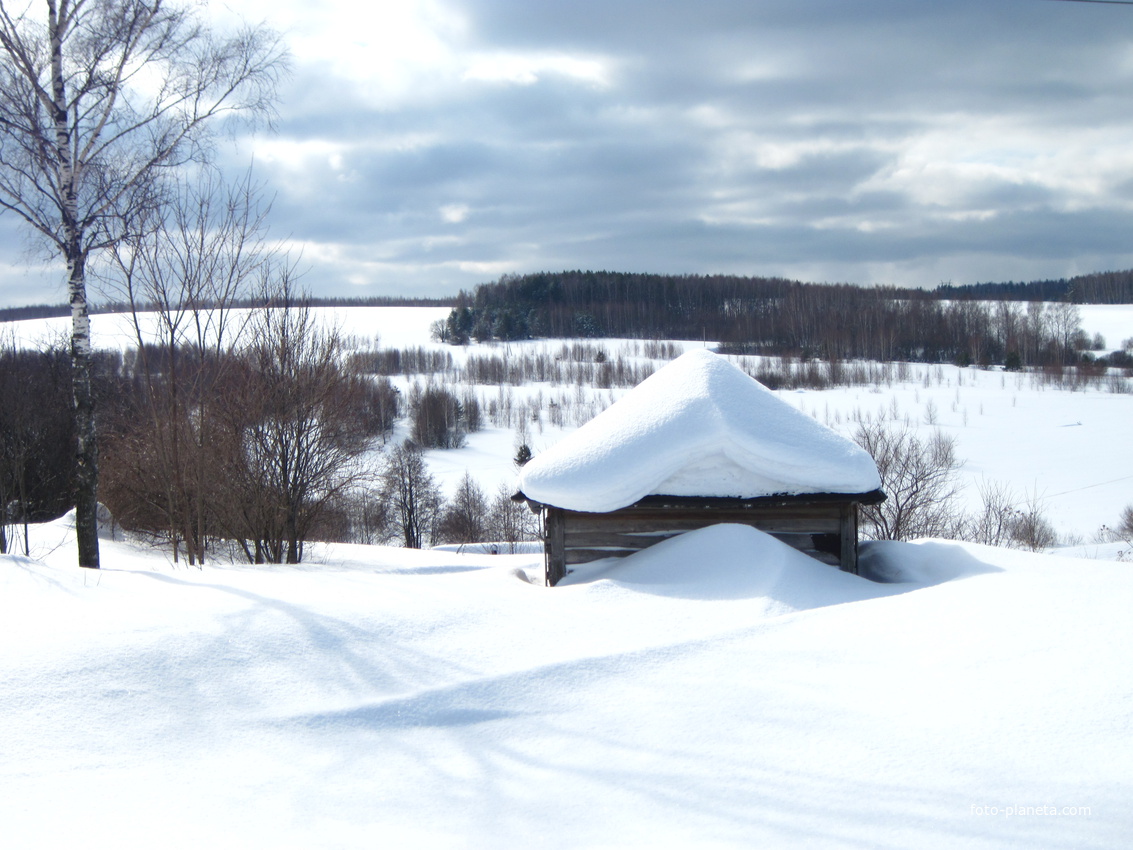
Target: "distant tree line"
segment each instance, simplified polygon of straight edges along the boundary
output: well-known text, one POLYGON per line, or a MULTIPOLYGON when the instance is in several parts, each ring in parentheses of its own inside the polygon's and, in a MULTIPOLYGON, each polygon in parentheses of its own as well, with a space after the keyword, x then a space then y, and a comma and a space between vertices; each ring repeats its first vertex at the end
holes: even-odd
MULTIPOLYGON (((1133 270, 1101 272, 1061 279, 1024 282, 977 283, 968 285, 939 284, 933 291, 893 287, 880 289, 897 298, 931 298, 941 300, 1069 301, 1080 304, 1133 304, 1133 270)), ((457 297, 421 297, 381 296, 350 298, 311 297, 309 304, 316 307, 446 307, 457 303, 463 307, 474 301, 479 288, 473 294, 463 293, 457 297)), ((70 307, 65 304, 42 304, 16 307, 0 308, 0 322, 70 316, 70 307)), ((822 287, 826 284, 805 284, 773 278, 712 276, 693 276, 677 277, 681 280, 748 281, 754 285, 781 283, 822 287)), ((525 329, 522 317, 513 311, 511 315, 500 314, 494 318, 502 323, 501 333, 522 333, 525 329)), ((132 307, 129 303, 110 300, 91 305, 93 314, 110 314, 130 311, 132 307)), ((548 278, 569 279, 583 274, 612 275, 616 273, 564 272, 556 274, 540 273, 521 277, 541 281, 548 278)), ((263 305, 254 299, 243 299, 232 306, 251 308, 263 305)), ((159 309, 159 305, 142 303, 135 308, 142 311, 159 309)), ((647 278, 662 276, 617 274, 618 277, 647 278)), ((463 329, 471 336, 473 322, 463 329)), ((537 283, 531 288, 537 291, 545 284, 537 283)), ((482 323, 477 329, 484 330, 482 323)))
POLYGON ((932 294, 941 299, 1038 301, 1068 301, 1081 304, 1133 304, 1133 270, 1091 273, 1066 279, 1036 281, 1030 282, 982 283, 960 286, 944 283, 934 289, 932 294))
POLYGON ((778 278, 748 278, 729 276, 669 276, 582 271, 507 276, 459 296, 447 319, 433 325, 434 337, 451 343, 548 337, 589 338, 718 339, 726 352, 837 360, 856 359, 998 364, 1018 368, 1031 365, 1072 365, 1095 341, 1082 338, 1076 304, 1067 298, 1050 305, 1035 301, 944 299, 938 293, 887 287, 867 288, 844 284, 805 284, 778 278))
MULTIPOLYGON (((313 307, 351 308, 356 307, 449 307, 455 299, 449 298, 421 298, 394 296, 362 298, 345 298, 311 297, 307 303, 313 307)), ((4 322, 48 318, 67 317, 71 315, 69 306, 65 304, 41 304, 17 307, 0 308, 0 322, 4 322)), ((109 314, 137 312, 157 312, 163 306, 156 302, 141 301, 136 304, 122 301, 110 300, 91 305, 90 313, 95 314, 109 314)), ((234 301, 214 304, 204 303, 200 305, 202 309, 219 306, 252 309, 265 306, 264 300, 255 298, 242 298, 234 301)))

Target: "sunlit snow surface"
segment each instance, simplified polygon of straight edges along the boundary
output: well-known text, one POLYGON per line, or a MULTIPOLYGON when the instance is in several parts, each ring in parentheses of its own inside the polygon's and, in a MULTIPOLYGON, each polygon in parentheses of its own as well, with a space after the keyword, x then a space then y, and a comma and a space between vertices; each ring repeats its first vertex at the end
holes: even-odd
POLYGON ((518 486, 529 499, 576 511, 605 512, 625 507, 648 495, 723 497, 758 497, 782 494, 831 493, 865 493, 881 486, 872 458, 860 447, 787 404, 724 358, 705 350, 688 351, 634 388, 615 404, 525 465, 518 486))
POLYGON ((0 729, 0 844, 12 847, 635 847, 1108 848, 1124 846, 1132 833, 1133 709, 1133 573, 1128 564, 1038 556, 949 543, 867 544, 862 561, 879 583, 821 566, 751 528, 721 525, 668 541, 622 561, 593 564, 552 589, 525 580, 542 572, 540 556, 492 556, 351 546, 317 547, 302 567, 172 567, 163 553, 121 541, 103 541, 104 571, 79 570, 69 530, 62 523, 32 529, 33 560, 0 556, 0 729))
MULTIPOLYGON (((172 567, 161 552, 105 540, 101 573, 78 570, 69 530, 59 524, 32 529, 32 560, 0 556, 0 847, 572 847, 1116 848, 1130 844, 1133 787, 1133 570, 1129 563, 1034 555, 945 542, 864 544, 861 564, 879 584, 814 565, 752 531, 720 528, 665 543, 624 561, 593 564, 551 590, 520 579, 543 574, 539 555, 497 557, 347 546, 313 547, 310 563, 292 568, 172 567)), ((775 395, 845 435, 859 412, 928 434, 937 428, 956 439, 969 508, 986 480, 1037 496, 1056 530, 1084 536, 1074 554, 1115 559, 1128 545, 1092 543, 1093 531, 1133 501, 1133 396, 1095 387, 1073 392, 1051 388, 1035 375, 912 364, 907 380, 775 395)), ((514 428, 490 425, 460 450, 430 452, 428 463, 450 493, 467 469, 490 491, 513 482, 514 428)), ((422 345, 443 308, 369 308, 341 312, 344 333, 390 345, 422 345)), ((1133 334, 1128 307, 1083 309, 1086 331, 1104 333, 1111 348, 1133 334)), ((537 456, 573 430, 528 419, 529 441, 537 456)), ((522 350, 519 345, 446 348, 458 361, 472 352, 522 350)), ((517 400, 574 389, 515 386, 517 400)), ((615 402, 623 390, 593 390, 584 398, 615 402)), ((554 350, 561 342, 536 341, 523 350, 554 350)), ((46 325, 15 322, 40 339, 46 325)), ((513 390, 482 387, 494 399, 513 390)))

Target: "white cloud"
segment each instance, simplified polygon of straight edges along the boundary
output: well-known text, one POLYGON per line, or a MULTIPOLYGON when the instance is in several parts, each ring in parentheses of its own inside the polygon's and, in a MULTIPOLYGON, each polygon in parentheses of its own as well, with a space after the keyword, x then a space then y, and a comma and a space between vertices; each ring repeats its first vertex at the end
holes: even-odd
POLYGON ((419 94, 423 88, 435 88, 440 80, 456 78, 459 66, 456 56, 467 29, 466 17, 457 4, 435 0, 371 0, 365 3, 330 0, 312 4, 306 0, 241 0, 238 8, 223 6, 212 16, 230 23, 234 20, 263 21, 283 34, 298 73, 318 67, 367 97, 374 105, 400 103, 419 94))
POLYGON ((464 222, 470 211, 469 206, 465 204, 455 203, 442 206, 440 209, 441 218, 446 222, 455 224, 464 222))
POLYGON ((523 85, 533 85, 545 76, 558 76, 588 85, 604 88, 610 86, 610 75, 607 62, 596 58, 553 53, 528 54, 509 52, 476 53, 468 57, 463 79, 469 81, 523 85))
POLYGON ((325 139, 296 140, 283 137, 267 137, 256 141, 256 160, 291 171, 301 171, 315 164, 337 170, 342 170, 345 156, 350 146, 344 143, 325 139))

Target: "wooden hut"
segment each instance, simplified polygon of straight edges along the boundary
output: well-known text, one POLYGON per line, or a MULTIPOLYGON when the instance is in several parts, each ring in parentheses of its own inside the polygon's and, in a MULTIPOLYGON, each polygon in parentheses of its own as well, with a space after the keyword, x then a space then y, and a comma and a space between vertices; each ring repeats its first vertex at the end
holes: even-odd
POLYGON ((857 572, 857 506, 884 500, 876 466, 867 452, 786 403, 725 359, 701 349, 684 354, 636 387, 610 408, 529 462, 520 475, 518 496, 543 516, 547 585, 554 585, 575 565, 602 558, 626 556, 677 534, 724 522, 751 525, 822 561, 851 572, 857 572))

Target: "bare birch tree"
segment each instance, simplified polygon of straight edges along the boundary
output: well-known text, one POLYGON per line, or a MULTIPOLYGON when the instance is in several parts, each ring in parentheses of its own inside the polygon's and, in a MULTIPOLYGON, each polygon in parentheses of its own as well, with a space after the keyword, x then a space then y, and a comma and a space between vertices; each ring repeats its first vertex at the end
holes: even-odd
POLYGON ((65 261, 72 325, 73 394, 76 429, 76 526, 79 565, 98 568, 97 505, 98 454, 91 382, 91 352, 86 267, 94 254, 124 238, 144 214, 163 204, 163 172, 206 155, 211 127, 227 115, 268 116, 285 59, 275 35, 263 28, 249 28, 224 38, 208 30, 191 6, 152 0, 46 0, 33 4, 0 1, 0 209, 19 216, 65 261))
POLYGON ((193 179, 177 186, 170 205, 156 217, 153 225, 113 246, 107 286, 122 294, 130 308, 136 345, 136 374, 141 386, 120 434, 110 434, 106 450, 119 458, 117 468, 104 470, 102 481, 108 500, 136 488, 130 482, 159 484, 152 496, 178 561, 182 543, 190 564, 203 563, 209 531, 210 491, 215 474, 215 416, 211 408, 219 395, 251 311, 232 309, 239 300, 249 298, 277 258, 265 242, 267 205, 259 203, 259 193, 249 174, 236 183, 225 185, 213 169, 204 168, 193 179), (147 449, 122 453, 114 443, 122 440, 147 449))

